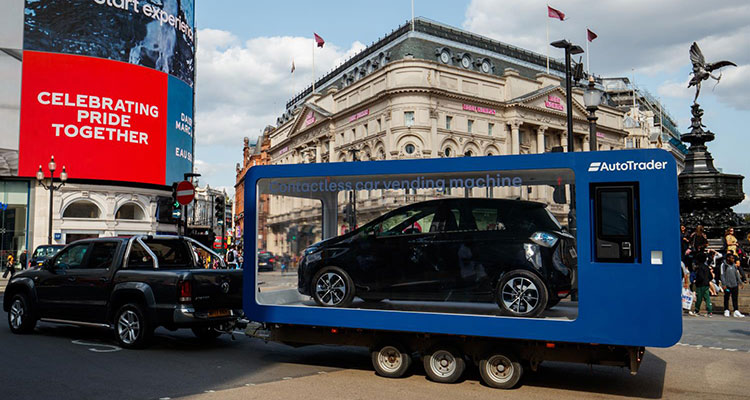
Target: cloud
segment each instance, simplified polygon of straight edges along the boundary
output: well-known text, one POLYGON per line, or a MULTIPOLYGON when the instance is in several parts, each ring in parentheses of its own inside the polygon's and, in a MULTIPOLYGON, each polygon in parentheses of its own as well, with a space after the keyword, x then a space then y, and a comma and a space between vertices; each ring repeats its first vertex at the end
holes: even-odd
MULTIPOLYGON (((713 92, 723 104, 748 110, 747 94, 743 103, 737 101, 750 87, 750 53, 746 49, 746 41, 750 33, 750 3, 743 0, 730 0, 719 2, 708 2, 693 0, 620 0, 593 2, 585 0, 572 0, 551 5, 566 13, 567 21, 548 19, 544 3, 518 0, 473 0, 467 9, 463 26, 467 30, 543 54, 547 52, 545 26, 549 24, 550 42, 563 37, 584 47, 587 27, 599 35, 590 45, 591 66, 594 73, 609 76, 630 76, 633 68, 637 74, 656 75, 690 67, 689 48, 691 43, 697 40, 709 62, 727 59, 736 62, 742 68, 724 70, 724 79, 713 92)), ((659 88, 664 94, 682 98, 692 91, 678 90, 678 82, 672 81, 659 88)), ((551 57, 563 57, 560 49, 549 49, 551 57)))
POLYGON ((676 98, 683 99, 692 99, 695 94, 694 88, 688 88, 688 83, 690 79, 689 78, 682 82, 678 82, 673 80, 669 80, 665 82, 657 88, 657 92, 660 96, 676 98))
MULTIPOLYGON (((241 147, 243 136, 257 137, 265 126, 275 124, 276 118, 283 112, 286 101, 312 83, 312 39, 303 37, 258 37, 242 42, 228 31, 205 29, 198 32, 197 101, 196 132, 197 146, 214 145, 231 145, 241 147), (296 65, 294 74, 290 73, 292 62, 296 65)), ((315 50, 315 74, 318 78, 365 47, 361 42, 355 42, 346 50, 327 42, 324 48, 315 50)))

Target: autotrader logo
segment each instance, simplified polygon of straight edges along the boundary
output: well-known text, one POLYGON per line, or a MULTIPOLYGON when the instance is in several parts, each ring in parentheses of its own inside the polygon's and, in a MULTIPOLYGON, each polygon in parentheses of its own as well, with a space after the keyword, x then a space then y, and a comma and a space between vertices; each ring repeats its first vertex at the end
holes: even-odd
POLYGON ((605 162, 593 162, 589 165, 588 172, 619 171, 643 171, 662 170, 666 169, 667 161, 657 161, 653 160, 646 162, 638 162, 630 160, 629 161, 609 163, 605 162))

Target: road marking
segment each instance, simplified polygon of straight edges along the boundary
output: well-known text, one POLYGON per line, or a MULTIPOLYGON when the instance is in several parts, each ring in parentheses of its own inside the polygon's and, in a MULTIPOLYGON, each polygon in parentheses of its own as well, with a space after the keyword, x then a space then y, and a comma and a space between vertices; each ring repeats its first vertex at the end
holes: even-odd
POLYGON ((171 400, 171 397, 162 397, 160 398, 158 399, 160 400, 171 400))
POLYGON ((91 342, 87 342, 80 340, 73 340, 71 343, 84 346, 92 346, 103 347, 103 349, 92 347, 88 348, 88 350, 93 352, 100 353, 104 353, 115 352, 123 349, 117 346, 99 343, 91 342))
POLYGON ((714 350, 722 350, 722 348, 718 347, 709 347, 709 349, 714 350))
POLYGON ((243 385, 247 387, 256 386, 256 384, 252 383, 246 383, 248 384, 243 385))
POLYGON ((204 393, 215 393, 215 391, 213 390, 208 390, 204 391, 204 393))
POLYGON ((736 352, 738 350, 736 349, 724 349, 724 350, 732 352, 736 352))
POLYGON ((294 378, 290 377, 284 377, 281 379, 286 380, 291 380, 294 378))

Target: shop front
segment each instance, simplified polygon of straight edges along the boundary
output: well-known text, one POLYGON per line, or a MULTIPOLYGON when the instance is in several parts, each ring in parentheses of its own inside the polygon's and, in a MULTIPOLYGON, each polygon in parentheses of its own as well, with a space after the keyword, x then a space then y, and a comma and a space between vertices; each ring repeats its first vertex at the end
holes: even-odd
POLYGON ((3 264, 7 259, 9 254, 13 256, 16 264, 21 253, 27 249, 28 225, 28 219, 29 185, 27 181, 0 181, 0 252, 2 255, 3 264))

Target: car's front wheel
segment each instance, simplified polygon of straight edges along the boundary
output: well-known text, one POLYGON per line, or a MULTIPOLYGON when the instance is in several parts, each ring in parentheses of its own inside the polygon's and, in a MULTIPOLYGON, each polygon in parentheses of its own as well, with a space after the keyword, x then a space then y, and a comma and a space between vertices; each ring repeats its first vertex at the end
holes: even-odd
POLYGON ((12 296, 11 305, 8 314, 8 318, 9 326, 12 332, 18 334, 23 334, 32 332, 36 325, 36 318, 33 314, 30 302, 27 296, 21 292, 12 296))
POLYGON ((116 313, 114 320, 115 336, 116 340, 121 347, 132 349, 145 347, 148 343, 153 332, 151 325, 146 316, 144 309, 140 304, 134 303, 129 303, 120 307, 116 313))
POLYGON ((354 297, 354 283, 348 274, 343 269, 336 267, 331 266, 323 268, 314 275, 312 282, 312 296, 315 302, 319 305, 327 307, 346 307, 350 305, 354 297))
POLYGON ((504 315, 519 317, 537 317, 545 310, 548 300, 548 295, 546 287, 539 277, 535 274, 529 271, 523 270, 514 270, 504 275, 498 284, 496 300, 504 315))

